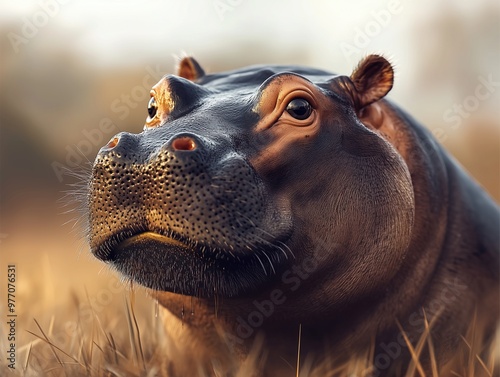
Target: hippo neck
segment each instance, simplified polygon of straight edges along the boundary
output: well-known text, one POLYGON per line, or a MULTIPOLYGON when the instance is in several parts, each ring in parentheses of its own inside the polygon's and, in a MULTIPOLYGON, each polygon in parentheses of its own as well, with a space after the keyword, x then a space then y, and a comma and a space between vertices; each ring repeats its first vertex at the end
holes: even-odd
MULTIPOLYGON (((416 341, 422 334, 424 313, 430 322, 435 315, 439 316, 432 330, 446 338, 449 344, 457 344, 460 335, 465 335, 477 309, 483 317, 478 318, 477 333, 495 333, 489 327, 498 316, 498 308, 486 309, 487 303, 495 302, 494 295, 498 296, 498 279, 499 247, 497 234, 499 214, 498 208, 491 199, 463 170, 434 139, 431 133, 398 108, 385 102, 385 110, 394 118, 394 126, 401 129, 406 138, 407 155, 405 159, 412 178, 415 198, 415 221, 412 239, 405 261, 399 272, 395 277, 388 294, 392 298, 385 301, 381 313, 393 318, 395 313, 405 332, 416 341), (475 276, 487 276, 480 287, 475 276), (465 272, 471 268, 477 271, 475 275, 465 272), (398 307, 399 302, 406 302, 406 307, 398 307), (457 323, 462 324, 462 328, 456 328, 457 323), (454 315, 455 321, 447 320, 454 315)), ((441 361, 453 356, 448 352, 436 348, 436 355, 440 355, 441 361)), ((392 342, 394 334, 385 338, 392 342)))
POLYGON ((448 175, 445 158, 442 150, 434 140, 430 133, 407 114, 393 105, 386 103, 387 112, 391 113, 394 127, 401 130, 400 134, 405 135, 406 155, 405 160, 411 175, 415 200, 415 221, 411 243, 404 263, 393 285, 394 289, 406 294, 406 301, 409 305, 409 309, 418 305, 424 291, 435 274, 437 266, 441 256, 437 251, 442 249, 445 243, 448 225, 449 191, 448 175), (408 295, 413 296, 410 301, 408 295))

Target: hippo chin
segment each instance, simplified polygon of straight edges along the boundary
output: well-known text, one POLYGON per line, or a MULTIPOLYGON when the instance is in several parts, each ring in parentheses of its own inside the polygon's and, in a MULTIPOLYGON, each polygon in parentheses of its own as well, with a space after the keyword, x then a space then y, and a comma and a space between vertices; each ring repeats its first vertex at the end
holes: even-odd
POLYGON ((393 86, 393 69, 385 58, 370 54, 349 77, 298 66, 256 66, 208 75, 193 58, 182 58, 176 75, 165 76, 152 89, 143 133, 120 133, 100 150, 93 167, 88 196, 89 241, 92 254, 149 290, 165 309, 165 329, 186 355, 196 355, 196 365, 179 366, 180 374, 202 369, 209 370, 215 358, 225 371, 231 370, 226 344, 241 358, 247 357, 256 338, 262 337, 264 355, 258 374, 278 375, 296 363, 297 331, 301 327, 301 353, 317 360, 334 355, 339 359, 362 354, 375 347, 375 355, 388 344, 400 344, 399 353, 386 365, 375 365, 377 375, 392 375, 410 362, 410 352, 400 341, 403 328, 406 339, 416 345, 427 323, 432 323, 433 353, 422 352, 422 369, 430 368, 429 359, 434 358, 441 369, 447 363, 474 318, 484 346, 489 345, 499 317, 499 208, 415 119, 384 98, 393 86))

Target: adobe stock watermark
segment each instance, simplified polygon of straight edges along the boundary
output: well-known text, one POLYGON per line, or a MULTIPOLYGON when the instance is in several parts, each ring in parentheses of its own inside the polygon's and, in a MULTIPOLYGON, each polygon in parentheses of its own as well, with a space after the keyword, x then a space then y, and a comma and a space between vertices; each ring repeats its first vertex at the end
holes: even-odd
POLYGON ((79 167, 90 158, 95 147, 101 146, 104 144, 106 135, 115 135, 119 128, 113 122, 110 118, 106 117, 101 119, 98 127, 88 130, 81 130, 83 137, 77 144, 65 146, 66 154, 64 162, 54 161, 50 164, 59 182, 62 182, 70 169, 79 167))
POLYGON ((358 55, 369 46, 373 39, 379 35, 390 23, 394 15, 400 14, 404 8, 399 0, 390 0, 388 3, 386 8, 379 10, 370 12, 371 18, 362 28, 358 27, 355 28, 353 38, 351 43, 345 42, 341 42, 340 45, 341 50, 345 58, 348 59, 353 55, 358 55))
MULTIPOLYGON (((478 82, 473 92, 467 96, 459 103, 455 103, 449 108, 444 111, 443 116, 443 120, 448 123, 450 123, 450 130, 457 130, 461 125, 464 119, 468 118, 476 111, 480 108, 481 104, 491 98, 496 89, 500 86, 500 81, 494 81, 492 74, 490 73, 486 78, 482 76, 478 76, 477 80, 478 82)), ((446 141, 448 137, 448 135, 444 128, 438 127, 432 130, 435 137, 442 143, 446 141)))
POLYGON ((226 13, 234 11, 237 7, 241 5, 245 0, 213 0, 212 4, 215 11, 220 20, 220 21, 224 21, 226 13))
POLYGON ((319 244, 309 256, 303 259, 300 264, 296 264, 282 273, 281 280, 283 284, 283 288, 277 288, 270 292, 269 298, 259 301, 255 299, 252 303, 255 309, 249 312, 245 317, 239 316, 236 318, 237 324, 235 334, 227 333, 228 339, 243 345, 244 340, 249 338, 254 334, 256 330, 262 326, 266 319, 273 315, 277 307, 285 303, 287 299, 287 292, 293 292, 299 289, 303 282, 307 280, 311 275, 319 267, 319 256, 321 251, 330 250, 332 246, 329 247, 318 239, 319 244))
POLYGON ((0 233, 0 245, 2 242, 4 238, 5 240, 8 236, 8 234, 2 233, 0 233))
POLYGON ((19 33, 13 32, 8 32, 7 37, 15 53, 19 53, 21 46, 29 43, 29 41, 36 37, 41 29, 47 26, 52 18, 56 17, 60 12, 61 5, 65 5, 72 0, 39 0, 37 10, 29 16, 24 16, 22 19, 22 25, 19 33))
MULTIPOLYGON (((413 334, 421 336, 426 329, 426 317, 429 323, 435 316, 439 316, 443 309, 448 305, 458 300, 461 295, 468 288, 457 276, 453 279, 445 279, 444 286, 439 295, 429 302, 425 308, 425 312, 421 310, 411 313, 408 318, 408 322, 411 327, 410 331, 405 331, 408 340, 412 343, 419 340, 413 334)), ((388 343, 381 342, 377 348, 382 351, 377 353, 373 360, 373 365, 376 370, 367 370, 363 371, 362 375, 371 372, 370 377, 378 377, 393 364, 392 363, 402 355, 404 349, 409 347, 402 332, 399 332, 394 340, 388 343)))
MULTIPOLYGON (((114 135, 119 131, 118 127, 110 117, 104 117, 99 122, 97 127, 90 129, 85 129, 81 131, 83 138, 75 144, 65 146, 66 154, 64 162, 58 161, 52 161, 51 166, 59 182, 63 181, 64 177, 71 168, 77 168, 90 159, 94 157, 93 152, 96 147, 101 147, 114 135)), ((111 111, 117 115, 120 120, 123 120, 130 115, 131 109, 135 109, 140 104, 144 104, 149 96, 150 89, 163 77, 163 71, 160 65, 153 67, 147 65, 146 70, 147 74, 143 78, 140 84, 135 86, 127 93, 121 93, 120 97, 112 101, 110 107, 111 111)))

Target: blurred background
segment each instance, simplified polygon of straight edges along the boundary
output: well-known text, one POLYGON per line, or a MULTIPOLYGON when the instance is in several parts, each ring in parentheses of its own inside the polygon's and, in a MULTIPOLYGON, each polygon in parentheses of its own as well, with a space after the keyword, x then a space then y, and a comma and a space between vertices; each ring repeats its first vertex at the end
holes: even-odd
MULTIPOLYGON (((396 84, 389 96, 430 129, 441 142, 498 202, 500 198, 500 101, 500 3, 495 0, 463 1, 351 0, 281 0, 277 1, 253 0, 66 0, 12 1, 0 0, 0 279, 5 279, 6 265, 14 262, 17 267, 17 304, 20 358, 27 352, 27 344, 35 338, 24 330, 35 331, 34 317, 44 326, 49 327, 62 316, 69 324, 64 331, 71 332, 71 315, 67 315, 68 307, 79 307, 76 297, 86 296, 97 312, 122 303, 121 288, 114 273, 92 259, 77 227, 65 223, 78 215, 66 214, 59 200, 75 179, 63 173, 66 168, 78 171, 94 159, 99 148, 119 131, 140 132, 145 121, 149 89, 165 74, 173 72, 177 56, 187 53, 195 56, 209 73, 259 63, 301 64, 348 75, 362 56, 374 52, 386 55, 396 66, 396 84)), ((0 281, 0 312, 2 324, 6 302, 5 281, 0 281)), ((0 343, 4 348, 6 339, 2 336, 0 343)))

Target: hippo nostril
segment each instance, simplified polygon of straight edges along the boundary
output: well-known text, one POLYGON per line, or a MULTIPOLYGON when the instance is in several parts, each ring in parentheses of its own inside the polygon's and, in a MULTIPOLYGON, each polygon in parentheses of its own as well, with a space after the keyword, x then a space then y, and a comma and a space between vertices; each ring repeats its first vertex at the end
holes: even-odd
POLYGON ((108 149, 112 149, 116 147, 119 142, 120 138, 119 136, 114 136, 106 145, 104 148, 108 149))
POLYGON ((173 149, 179 151, 181 150, 186 151, 191 151, 196 150, 197 146, 195 142, 192 138, 188 137, 179 137, 173 141, 172 146, 173 149))

